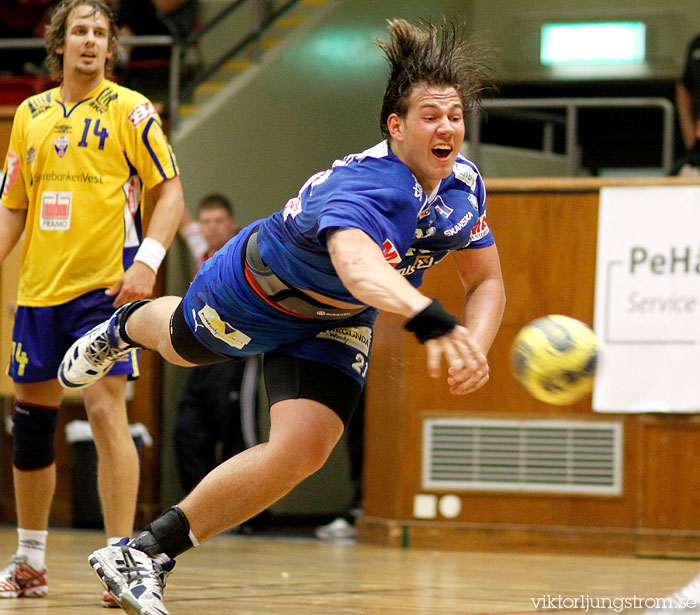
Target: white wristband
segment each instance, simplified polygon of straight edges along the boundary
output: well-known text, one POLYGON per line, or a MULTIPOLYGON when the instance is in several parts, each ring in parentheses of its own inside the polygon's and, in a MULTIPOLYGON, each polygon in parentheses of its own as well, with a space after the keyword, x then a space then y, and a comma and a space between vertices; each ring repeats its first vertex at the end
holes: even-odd
POLYGON ((142 262, 150 268, 156 273, 166 253, 166 249, 161 243, 154 239, 147 237, 143 239, 143 240, 133 260, 142 262))

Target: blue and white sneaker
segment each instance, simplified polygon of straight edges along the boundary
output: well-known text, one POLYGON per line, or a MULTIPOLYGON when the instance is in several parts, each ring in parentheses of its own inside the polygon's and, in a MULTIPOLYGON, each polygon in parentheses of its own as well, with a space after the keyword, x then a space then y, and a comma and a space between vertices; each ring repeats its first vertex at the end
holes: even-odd
POLYGON ((167 577, 175 565, 175 560, 160 564, 143 552, 128 546, 129 538, 124 538, 119 544, 99 549, 91 554, 89 561, 103 585, 121 608, 130 615, 170 615, 163 602, 163 591, 167 577))
POLYGON ((69 389, 81 389, 93 384, 105 375, 115 362, 121 359, 137 346, 124 343, 119 334, 119 318, 124 312, 133 310, 137 303, 141 305, 145 301, 139 301, 126 304, 117 309, 112 316, 89 331, 73 343, 64 356, 59 367, 57 377, 63 387, 69 389))

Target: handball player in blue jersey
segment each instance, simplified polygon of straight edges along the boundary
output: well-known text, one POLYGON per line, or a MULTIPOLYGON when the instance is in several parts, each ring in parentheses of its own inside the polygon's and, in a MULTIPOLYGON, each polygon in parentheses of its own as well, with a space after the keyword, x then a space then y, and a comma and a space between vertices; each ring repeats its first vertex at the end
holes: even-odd
POLYGON ((90 563, 119 604, 129 613, 167 614, 161 598, 163 582, 177 555, 264 510, 324 464, 342 433, 364 384, 377 310, 403 315, 406 327, 425 345, 428 375, 437 378, 445 361, 450 392, 457 395, 469 393, 487 383, 489 372, 486 355, 500 325, 505 299, 498 253, 486 221, 484 185, 476 168, 458 153, 464 138, 464 114, 477 100, 483 81, 482 65, 451 24, 414 26, 402 20, 389 21, 390 41, 376 41, 386 54, 391 70, 379 122, 385 140, 361 153, 350 155, 310 178, 281 211, 244 229, 203 265, 184 298, 170 297, 128 304, 73 345, 60 365, 59 378, 65 387, 81 388, 95 381, 120 354, 135 346, 156 350, 171 363, 188 366, 263 353, 271 419, 270 441, 247 450, 219 465, 178 505, 168 509, 131 542, 93 552, 90 563), (459 320, 418 290, 424 271, 451 253, 466 289, 466 302, 459 320))

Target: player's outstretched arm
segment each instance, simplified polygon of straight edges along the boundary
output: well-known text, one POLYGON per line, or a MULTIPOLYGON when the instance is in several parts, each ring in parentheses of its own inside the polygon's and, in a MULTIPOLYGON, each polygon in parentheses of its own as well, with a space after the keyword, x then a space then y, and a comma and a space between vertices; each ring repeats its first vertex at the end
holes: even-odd
POLYGON ((444 335, 425 342, 428 374, 435 379, 441 376, 443 358, 447 365, 447 380, 451 393, 455 395, 463 395, 473 392, 488 382, 490 370, 486 356, 475 342, 471 333, 467 328, 457 325, 453 330, 444 335))
POLYGON ((449 321, 451 317, 440 308, 433 305, 433 301, 416 289, 384 260, 380 247, 365 233, 358 229, 345 229, 336 232, 328 238, 327 244, 334 268, 347 289, 361 302, 382 310, 400 314, 417 326, 412 329, 426 345, 428 374, 433 378, 440 377, 443 358, 448 365, 448 381, 454 394, 461 394, 470 392, 488 380, 488 366, 484 352, 466 328, 449 321), (432 327, 439 331, 442 326, 447 333, 435 335, 426 331, 432 327), (414 317, 420 314, 424 315, 419 324, 414 317))
MULTIPOLYGON (((505 294, 498 252, 495 244, 484 248, 462 250, 453 253, 458 272, 465 288, 466 295, 462 318, 462 322, 469 332, 471 340, 480 350, 483 355, 487 354, 499 329, 505 306, 505 294)), ((450 369, 448 380, 453 394, 465 394, 475 391, 489 380, 488 364, 485 373, 466 372, 450 369)))
POLYGON ((361 303, 372 306, 380 310, 400 314, 407 318, 411 318, 430 304, 431 299, 423 295, 385 261, 380 247, 364 231, 357 229, 343 229, 335 232, 328 238, 327 245, 332 263, 338 275, 346 288, 361 303))

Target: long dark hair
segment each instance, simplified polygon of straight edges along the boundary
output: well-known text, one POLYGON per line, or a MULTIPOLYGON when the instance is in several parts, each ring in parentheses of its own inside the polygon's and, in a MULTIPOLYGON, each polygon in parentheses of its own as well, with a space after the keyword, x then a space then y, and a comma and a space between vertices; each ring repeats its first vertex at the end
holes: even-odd
POLYGON ((373 40, 384 52, 390 67, 390 76, 385 92, 380 117, 380 130, 385 138, 389 137, 387 119, 393 112, 403 118, 408 110, 408 99, 414 87, 418 85, 453 87, 460 97, 464 111, 476 107, 490 77, 490 70, 484 60, 485 52, 466 40, 462 26, 443 18, 439 27, 428 21, 423 21, 418 25, 413 25, 402 19, 388 20, 389 41, 378 39, 373 40))

